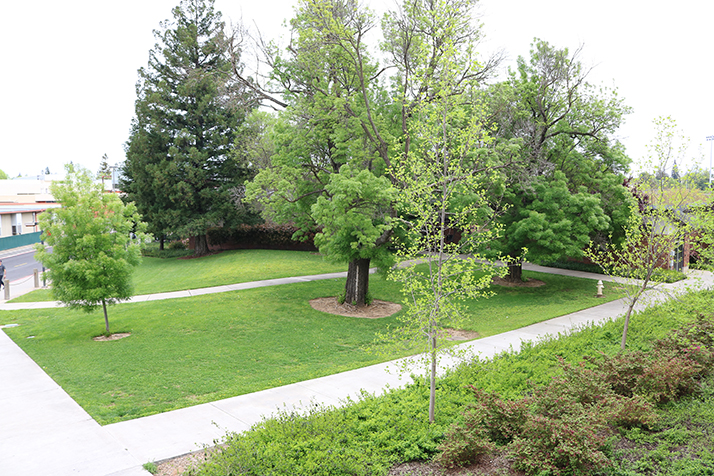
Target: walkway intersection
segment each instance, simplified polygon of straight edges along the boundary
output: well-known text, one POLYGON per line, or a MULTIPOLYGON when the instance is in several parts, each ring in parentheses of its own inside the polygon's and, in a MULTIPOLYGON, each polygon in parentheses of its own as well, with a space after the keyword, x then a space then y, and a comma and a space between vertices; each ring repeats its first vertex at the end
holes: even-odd
MULTIPOLYGON (((141 468, 144 463, 163 460, 189 453, 211 445, 228 431, 240 432, 281 408, 300 408, 312 404, 339 405, 348 397, 356 397, 364 390, 370 393, 380 393, 387 387, 398 388, 409 382, 408 378, 401 379, 397 371, 400 361, 394 361, 205 404, 104 426, 99 425, 4 333, 0 331, 0 474, 11 476, 47 474, 57 475, 118 476, 149 476, 148 472, 141 468)), ((564 332, 590 322, 600 323, 621 315, 626 308, 622 299, 509 332, 461 344, 484 359, 509 349, 519 350, 523 341, 534 341, 544 336, 564 332)), ((322 279, 344 277, 346 273, 331 274, 269 280, 170 293, 136 296, 132 302, 177 298, 322 279)), ((557 274, 606 280, 606 276, 530 265, 526 265, 526 269, 557 274)), ((58 302, 9 304, 0 300, 0 311, 57 307, 58 302)), ((701 287, 713 287, 714 277, 711 273, 695 272, 701 287)), ((13 297, 31 290, 32 283, 25 284, 12 282, 13 297)), ((674 293, 683 289, 683 284, 666 285, 674 293)), ((456 363, 444 361, 444 368, 456 363)))

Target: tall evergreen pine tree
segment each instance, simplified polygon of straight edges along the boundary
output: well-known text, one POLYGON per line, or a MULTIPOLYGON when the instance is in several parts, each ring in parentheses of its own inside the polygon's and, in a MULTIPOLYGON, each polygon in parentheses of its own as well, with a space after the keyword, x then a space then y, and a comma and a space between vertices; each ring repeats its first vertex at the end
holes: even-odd
POLYGON ((251 95, 231 79, 231 52, 228 48, 220 12, 214 10, 214 0, 184 0, 172 10, 174 20, 161 22, 161 30, 154 32, 158 44, 151 50, 148 66, 140 69, 137 86, 136 115, 132 124, 131 135, 126 145, 127 160, 123 170, 125 178, 122 186, 129 201, 134 201, 156 235, 162 237, 168 234, 195 238, 197 255, 207 253, 206 230, 213 226, 234 224, 240 220, 234 197, 248 175, 247 163, 236 144, 242 136, 242 127, 246 116, 254 104, 251 95))

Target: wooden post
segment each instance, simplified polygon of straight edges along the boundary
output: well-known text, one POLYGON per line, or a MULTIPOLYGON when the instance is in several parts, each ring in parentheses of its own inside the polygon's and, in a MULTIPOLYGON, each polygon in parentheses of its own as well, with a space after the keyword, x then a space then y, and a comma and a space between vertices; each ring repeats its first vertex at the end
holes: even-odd
POLYGON ((5 300, 9 300, 10 298, 10 285, 9 281, 4 281, 4 298, 5 300))
POLYGON ((35 268, 34 271, 34 286, 35 288, 39 288, 39 274, 37 268, 35 268))

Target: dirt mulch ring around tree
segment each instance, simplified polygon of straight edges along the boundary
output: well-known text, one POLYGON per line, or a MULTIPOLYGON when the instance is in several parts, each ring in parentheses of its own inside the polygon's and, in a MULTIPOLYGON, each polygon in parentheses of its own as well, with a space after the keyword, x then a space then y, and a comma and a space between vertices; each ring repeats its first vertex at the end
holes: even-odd
POLYGON ((498 277, 493 277, 492 284, 507 287, 540 287, 545 285, 546 283, 540 280, 530 278, 525 281, 514 282, 498 277))
MULTIPOLYGON (((336 297, 327 297, 325 298, 319 298, 309 301, 312 308, 319 311, 327 313, 349 317, 367 318, 371 319, 388 317, 401 310, 402 306, 395 303, 385 301, 375 300, 368 306, 364 306, 360 307, 348 304, 339 304, 336 297)), ((448 340, 472 340, 480 337, 478 333, 473 331, 454 329, 442 329, 446 335, 448 340)))
POLYGON ((101 342, 118 340, 127 337, 131 335, 131 333, 115 333, 117 334, 112 334, 108 336, 102 335, 94 337, 93 340, 101 342))
POLYGON ((390 316, 401 310, 402 306, 399 304, 374 299, 369 306, 356 306, 346 303, 340 304, 335 297, 316 298, 309 302, 312 308, 319 311, 349 317, 367 318, 369 319, 382 318, 390 316))

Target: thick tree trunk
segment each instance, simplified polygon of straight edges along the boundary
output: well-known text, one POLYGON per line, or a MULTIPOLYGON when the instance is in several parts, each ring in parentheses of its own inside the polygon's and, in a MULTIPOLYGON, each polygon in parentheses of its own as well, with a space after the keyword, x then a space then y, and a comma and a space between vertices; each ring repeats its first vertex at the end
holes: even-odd
POLYGON ((194 247, 195 255, 199 256, 207 254, 209 251, 206 234, 195 236, 194 247))
POLYGON ((163 235, 159 238, 159 250, 164 250, 164 243, 165 239, 163 235))
POLYGON ((105 321, 105 326, 106 332, 109 336, 110 332, 109 323, 108 318, 107 309, 105 300, 102 300, 103 309, 105 321))
POLYGON ((368 292, 369 272, 370 259, 357 259, 349 263, 347 278, 345 288, 345 302, 353 305, 362 306, 366 305, 366 297, 368 292))
POLYGON ((513 262, 508 265, 508 273, 505 280, 512 282, 522 282, 522 262, 513 262))

